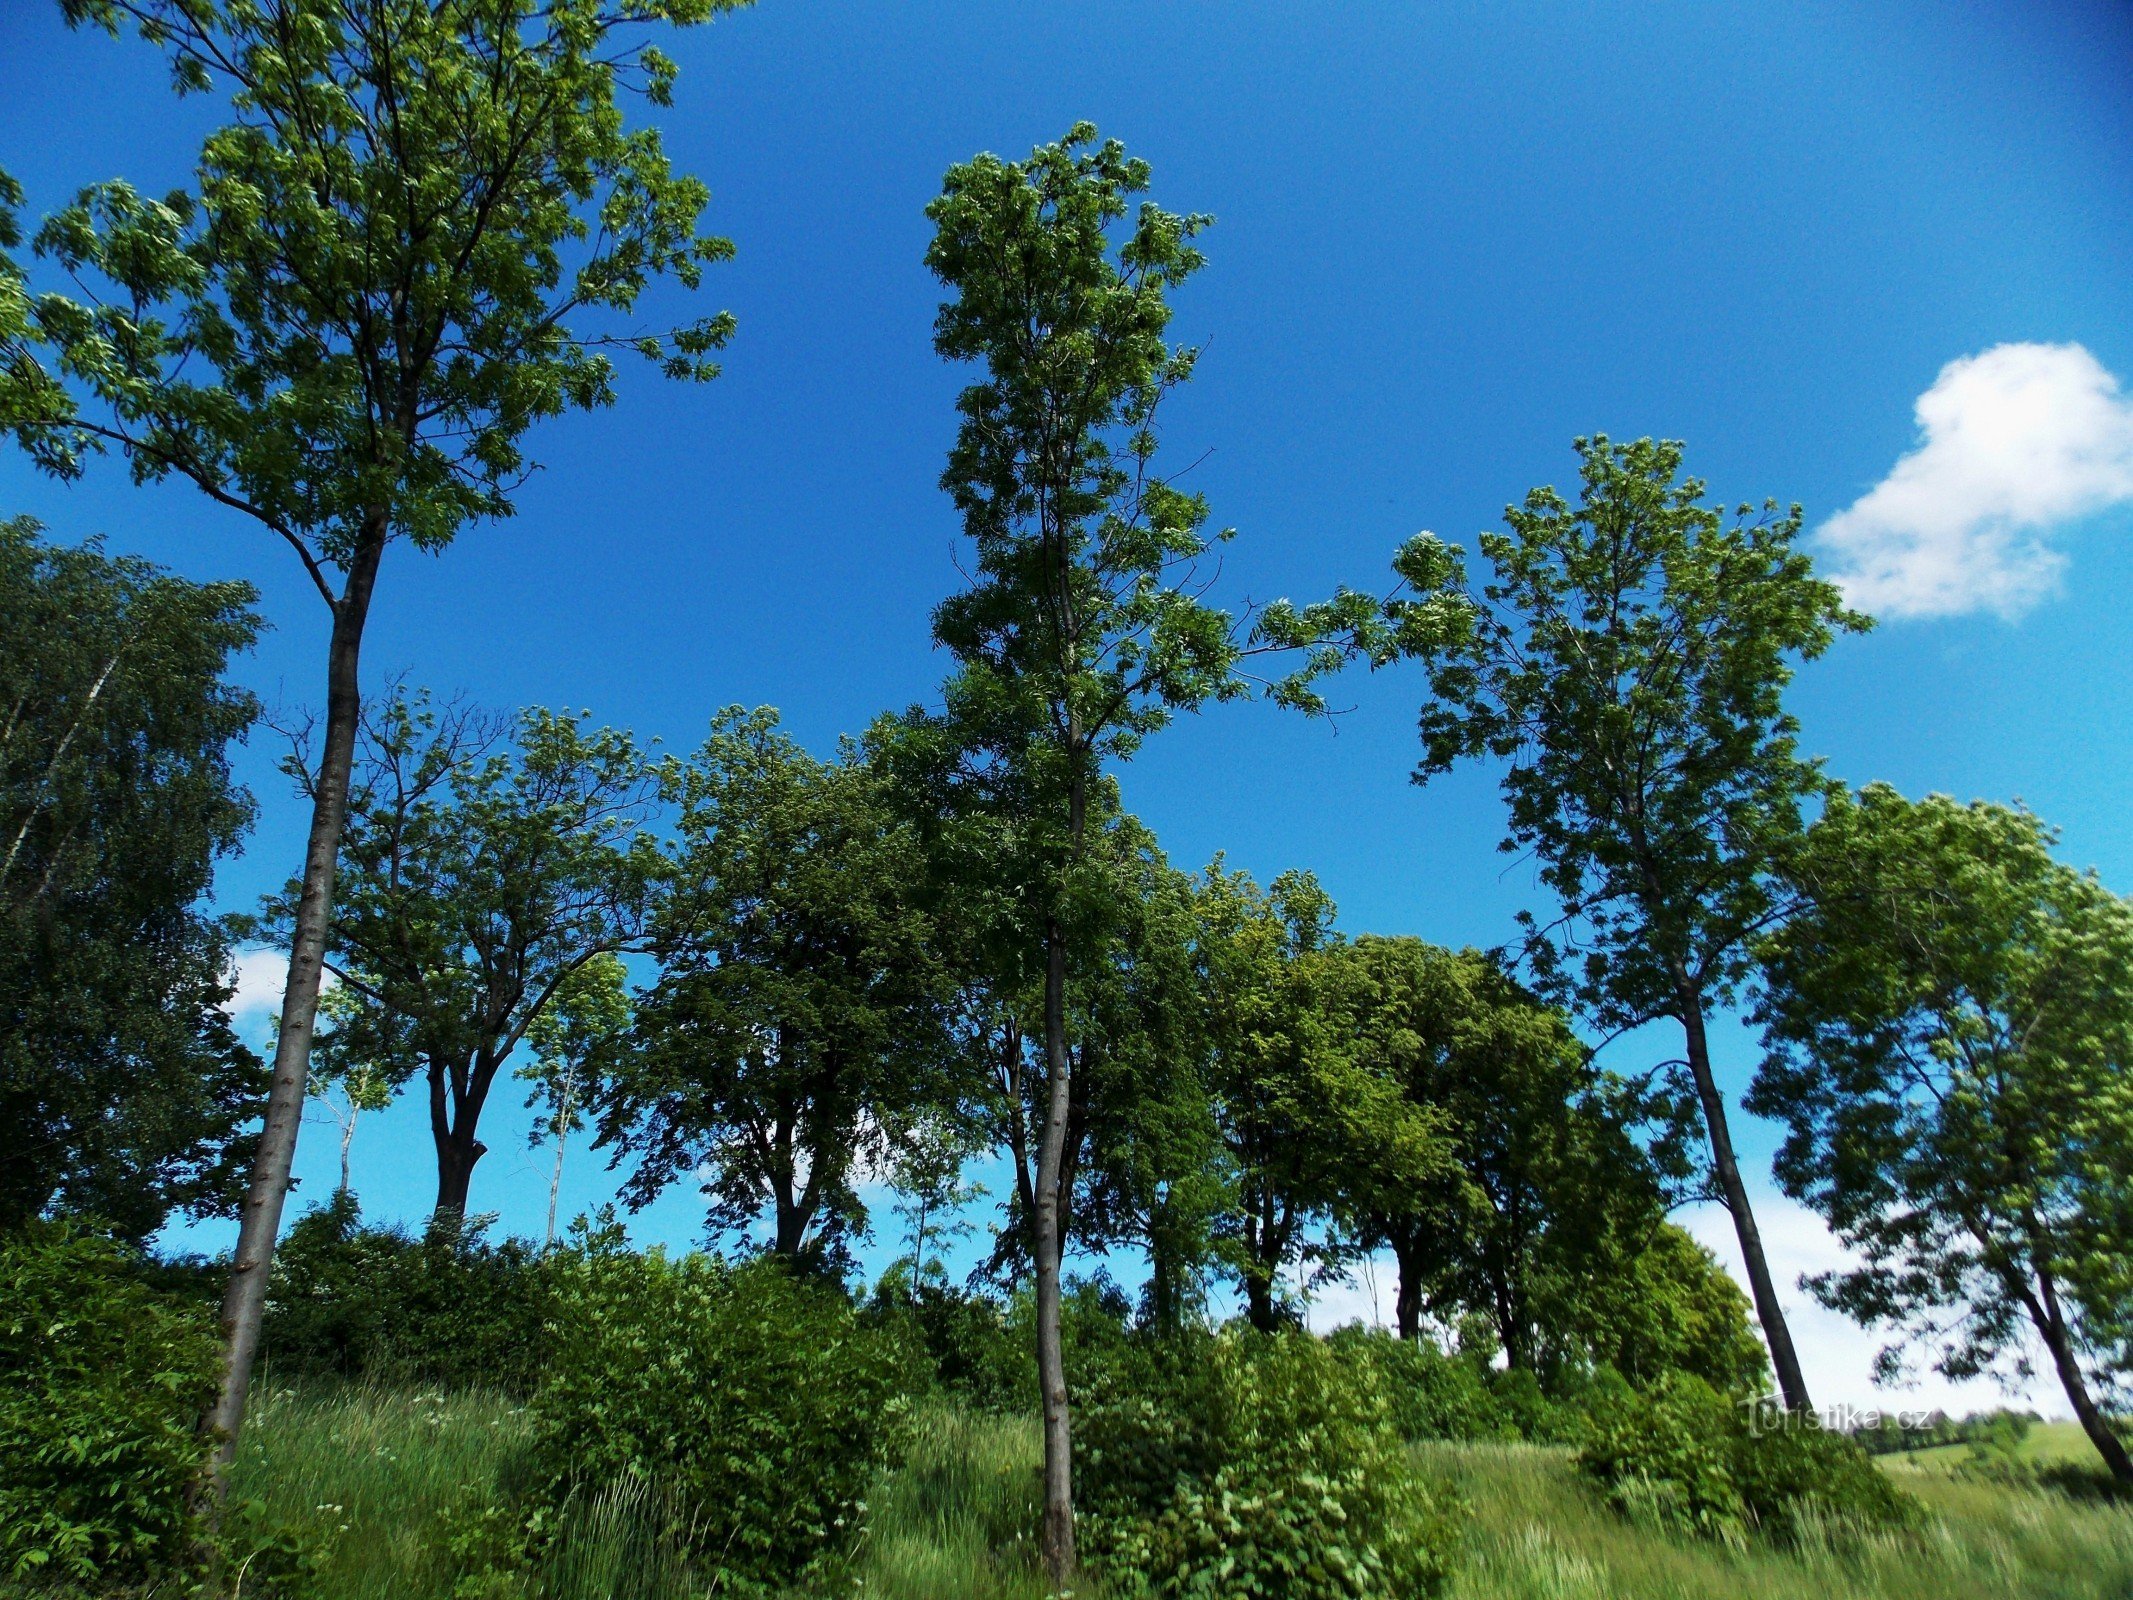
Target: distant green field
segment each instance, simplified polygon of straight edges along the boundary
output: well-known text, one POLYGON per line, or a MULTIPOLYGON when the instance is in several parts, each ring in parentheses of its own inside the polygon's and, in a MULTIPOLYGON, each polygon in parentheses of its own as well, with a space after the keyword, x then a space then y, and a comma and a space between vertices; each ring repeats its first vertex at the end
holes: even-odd
MULTIPOLYGON (((2034 1466, 2062 1463, 2101 1467, 2101 1458, 2078 1424, 2070 1420, 2034 1424, 2016 1451, 2018 1459, 2034 1466)), ((1884 1459, 1894 1467, 1941 1471, 1972 1459, 1972 1447, 1959 1443, 1894 1454, 1884 1459)))

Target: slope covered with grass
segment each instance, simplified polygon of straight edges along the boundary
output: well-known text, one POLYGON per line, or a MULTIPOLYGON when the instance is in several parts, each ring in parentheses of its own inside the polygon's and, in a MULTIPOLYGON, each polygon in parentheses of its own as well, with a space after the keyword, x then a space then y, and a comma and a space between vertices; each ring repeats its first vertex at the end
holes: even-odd
MULTIPOLYGON (((1457 1490, 1469 1514, 1462 1569, 1450 1592, 1458 1600, 1800 1600, 2114 1600, 2133 1593, 2133 1510, 1914 1469, 1904 1475, 1930 1513, 1919 1533, 1862 1536, 1815 1528, 1797 1549, 1733 1548, 1641 1527, 1606 1508, 1563 1450, 1524 1444, 1421 1446, 1422 1466, 1457 1490)), ((248 1430, 235 1488, 328 1540, 323 1600, 447 1600, 465 1567, 453 1546, 496 1496, 525 1428, 517 1406, 490 1396, 352 1387, 271 1390, 248 1430)), ((907 1459, 870 1496, 868 1532, 838 1578, 843 1592, 892 1600, 1039 1600, 1047 1593, 1034 1556, 1039 1436, 1033 1420, 927 1407, 917 1418, 907 1459)), ((538 1600, 678 1600, 688 1592, 681 1575, 659 1561, 627 1496, 574 1507, 568 1557, 545 1578, 538 1600)), ((1101 1596, 1101 1585, 1084 1582, 1080 1596, 1101 1596)))

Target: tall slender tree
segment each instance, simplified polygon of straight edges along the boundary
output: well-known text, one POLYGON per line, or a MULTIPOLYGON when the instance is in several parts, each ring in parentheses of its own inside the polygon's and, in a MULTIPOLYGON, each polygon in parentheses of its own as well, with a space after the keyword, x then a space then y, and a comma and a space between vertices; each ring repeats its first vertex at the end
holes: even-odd
POLYGON ((0 335, 14 357, 0 416, 42 467, 71 477, 98 448, 122 453, 137 479, 181 478, 289 547, 328 613, 326 723, 267 1113, 225 1303, 226 1380, 204 1425, 221 1436, 220 1467, 235 1450, 302 1106, 359 710, 359 653, 387 549, 397 541, 436 552, 470 521, 508 515, 524 472, 523 435, 539 419, 612 400, 612 350, 636 350, 674 378, 709 379, 732 322, 721 314, 659 332, 620 328, 656 279, 692 286, 731 246, 698 230, 706 188, 671 169, 655 130, 627 126, 621 102, 631 93, 668 105, 677 69, 644 35, 647 25, 700 23, 740 0, 62 0, 69 21, 137 35, 167 53, 179 92, 224 94, 230 118, 202 147, 196 191, 155 200, 116 180, 91 188, 40 228, 35 247, 83 289, 29 296, 26 326, 10 335, 14 291, 0 282, 0 335))
POLYGON ((1124 759, 1177 712, 1252 692, 1245 657, 1258 649, 1303 649, 1303 667, 1269 688, 1279 701, 1311 707, 1310 673, 1333 664, 1377 618, 1370 601, 1348 594, 1314 608, 1268 607, 1248 639, 1233 617, 1205 603, 1206 559, 1222 537, 1206 532, 1207 505, 1157 469, 1155 420, 1161 399, 1191 375, 1197 352, 1168 343, 1169 294, 1204 263, 1195 241, 1209 219, 1131 201, 1148 187, 1148 166, 1083 123, 1018 163, 987 154, 951 169, 928 214, 936 230, 925 259, 950 292, 935 323, 935 348, 949 360, 981 363, 984 374, 958 397, 959 431, 943 478, 976 551, 971 585, 936 610, 935 633, 957 662, 945 700, 970 775, 1010 802, 1041 885, 1031 930, 1041 956, 1043 1105, 1031 1223, 1045 1464, 1043 1555, 1056 1583, 1074 1571, 1070 1428, 1060 1329, 1060 1261, 1073 1071, 1068 992, 1077 903, 1086 892, 1091 795, 1107 762, 1124 759))
POLYGON ((1791 865, 1808 904, 1765 946, 1766 976, 1759 1011, 1769 1051, 1748 1096, 1751 1108, 1788 1124, 1776 1167, 1787 1192, 1813 1206, 1857 1255, 1858 1265, 1810 1283, 1824 1302, 1899 1336, 1883 1354, 1884 1370, 1900 1370, 1904 1346, 1923 1343, 1952 1378, 2025 1363, 2024 1332, 2044 1348, 2075 1416, 2119 1483, 2133 1485, 2122 1407, 2133 1397, 2133 905, 2051 856, 2052 835, 2027 811, 1933 796, 1914 804, 1882 784, 1834 798, 1791 865))
POLYGON ((535 1059, 518 1074, 535 1085, 527 1104, 540 1106, 547 1115, 529 1137, 537 1144, 545 1132, 554 1147, 544 1248, 553 1249, 557 1236, 557 1212, 568 1137, 585 1123, 584 1108, 598 1098, 603 1074, 611 1069, 633 1018, 625 966, 617 952, 604 951, 565 976, 552 1001, 532 1022, 526 1034, 535 1059))
POLYGON ((1810 1400, 1736 1155, 1707 1040, 1711 1014, 1733 1002, 1753 967, 1753 942, 1784 909, 1776 864, 1802 830, 1802 808, 1831 792, 1818 764, 1797 754, 1797 726, 1782 705, 1794 662, 1820 656, 1838 632, 1866 628, 1796 546, 1801 514, 1741 506, 1730 521, 1681 470, 1679 443, 1578 439, 1582 488, 1577 506, 1545 487, 1505 511, 1509 532, 1483 532, 1479 544, 1495 575, 1478 595, 1468 592, 1458 554, 1426 534, 1409 543, 1395 564, 1414 592, 1392 608, 1407 624, 1406 647, 1428 665, 1432 697, 1422 710, 1419 783, 1479 754, 1505 761, 1506 851, 1533 855, 1563 911, 1547 923, 1526 917, 1526 951, 1543 993, 1572 1002, 1607 1033, 1664 1018, 1680 1026, 1719 1194, 1731 1214, 1785 1405, 1805 1410, 1810 1400))

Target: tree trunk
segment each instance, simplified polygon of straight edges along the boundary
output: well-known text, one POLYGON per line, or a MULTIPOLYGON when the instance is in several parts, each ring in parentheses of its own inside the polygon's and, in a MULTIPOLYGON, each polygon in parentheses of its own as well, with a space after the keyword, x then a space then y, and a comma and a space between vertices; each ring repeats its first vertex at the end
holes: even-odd
POLYGON ((553 1249, 556 1237, 556 1220, 565 1149, 575 1086, 575 1066, 566 1072, 554 1128, 556 1147, 548 1205, 545 1249, 553 1249))
POLYGON ((1410 1236, 1392 1242, 1399 1273, 1396 1301, 1396 1324, 1400 1340, 1412 1342, 1419 1340, 1422 1293, 1421 1255, 1419 1241, 1410 1236))
MULTIPOLYGON (((1061 1327, 1061 1181, 1069 1109, 1071 1068, 1065 1030, 1066 949, 1064 932, 1055 914, 1046 923, 1045 1019, 1047 1070, 1047 1109, 1039 1147, 1032 1246, 1036 1286, 1037 1361, 1043 1414, 1044 1468, 1042 1552, 1053 1588, 1064 1589, 1074 1578, 1076 1559, 1071 1484, 1071 1429, 1061 1327)), ((1077 781, 1075 810, 1080 810, 1077 781)))
POLYGON ((2101 1456, 2117 1485, 2133 1487, 2133 1459, 2125 1442, 2098 1407, 2077 1362, 2052 1278, 2040 1270, 2037 1274, 2043 1300, 2025 1292, 2022 1297, 2039 1334, 2052 1357, 2055 1369, 2081 1427, 2101 1456))
POLYGON ((1159 1230, 1152 1229, 1150 1243, 1149 1307, 1151 1324, 1158 1335, 1166 1338, 1177 1332, 1179 1323, 1178 1300, 1178 1270, 1167 1242, 1159 1230))
POLYGON ((488 1147, 473 1137, 471 1127, 439 1131, 435 1135, 438 1175, 437 1195, 430 1226, 434 1233, 457 1233, 464 1223, 472 1171, 488 1147))
POLYGON ((1685 991, 1681 996, 1681 1019, 1685 1030, 1688 1061, 1701 1105, 1719 1188, 1733 1219, 1750 1283, 1751 1292, 1786 1409, 1804 1413, 1813 1407, 1767 1263, 1760 1236, 1731 1142, 1724 1101, 1715 1083, 1709 1057, 1701 997, 1685 991))
POLYGON ((339 1182, 337 1193, 345 1196, 350 1190, 350 1154, 355 1126, 360 1110, 351 1099, 347 1117, 342 1127, 339 1151, 339 1182))
POLYGON ((1246 1276, 1247 1310, 1248 1321, 1255 1330, 1264 1333, 1273 1333, 1279 1330, 1279 1320, 1276 1314, 1271 1279, 1256 1263, 1246 1276))
POLYGON ((331 909, 335 872, 360 717, 359 659, 362 634, 389 525, 382 510, 369 517, 334 610, 328 660, 326 734, 313 805, 267 1109, 240 1221, 238 1243, 220 1317, 225 1349, 220 1389, 201 1426, 216 1442, 215 1462, 202 1491, 212 1513, 219 1513, 242 1425, 268 1287, 268 1278, 300 1127, 331 909))

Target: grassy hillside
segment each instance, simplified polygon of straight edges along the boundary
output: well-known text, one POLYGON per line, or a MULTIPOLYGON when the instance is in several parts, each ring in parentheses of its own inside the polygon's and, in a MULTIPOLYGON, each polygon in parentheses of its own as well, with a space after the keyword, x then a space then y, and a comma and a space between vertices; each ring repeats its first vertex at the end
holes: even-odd
MULTIPOLYGON (((2067 1464, 2093 1469, 2101 1467, 2101 1457, 2078 1423, 2065 1420, 2033 1424, 2013 1450, 2015 1459, 2032 1466, 2067 1464)), ((1888 1458, 1892 1465, 1928 1470, 1943 1470, 1969 1461, 1974 1453, 1968 1443, 1955 1443, 1895 1454, 1888 1458)))
MULTIPOLYGON (((1473 1511, 1465 1569, 1451 1593, 1459 1600, 1685 1600, 1718 1595, 1755 1600, 2116 1600, 2133 1593, 2133 1511, 2072 1503, 2054 1494, 1974 1483, 1913 1467, 1904 1476, 1933 1513, 1921 1535, 1856 1542, 1812 1541, 1798 1552, 1738 1551, 1663 1535, 1628 1523, 1600 1506, 1560 1449, 1494 1445, 1426 1447, 1425 1465, 1456 1486, 1473 1511)), ((333 1537, 325 1587, 328 1600, 446 1600, 456 1575, 448 1545, 490 1504, 522 1426, 515 1407, 493 1398, 351 1389, 263 1395, 240 1461, 236 1490, 333 1537)), ((1027 1532, 1035 1523, 1038 1438, 1034 1423, 933 1410, 922 1415, 910 1461, 873 1496, 871 1529, 838 1589, 886 1600, 1038 1600, 1044 1593, 1027 1532)), ((543 1600, 681 1600, 683 1585, 633 1539, 633 1506, 606 1501, 584 1508, 543 1600)))

